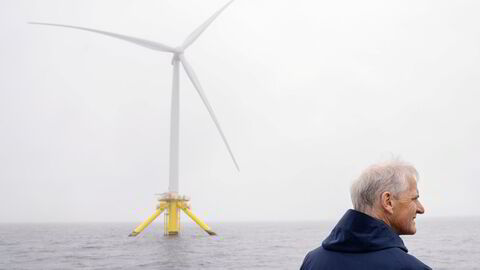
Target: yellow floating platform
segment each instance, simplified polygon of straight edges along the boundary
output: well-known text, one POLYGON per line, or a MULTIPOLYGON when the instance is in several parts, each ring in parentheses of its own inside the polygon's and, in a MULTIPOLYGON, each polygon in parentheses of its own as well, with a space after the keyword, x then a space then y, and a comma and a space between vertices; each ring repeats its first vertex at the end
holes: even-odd
POLYGON ((184 211, 189 217, 205 231, 210 235, 216 235, 208 225, 196 216, 192 212, 188 203, 189 198, 185 196, 181 196, 175 193, 165 193, 158 199, 159 203, 155 212, 138 226, 137 226, 129 236, 136 236, 139 234, 148 226, 163 212, 167 210, 165 214, 164 228, 164 235, 177 235, 180 230, 180 210, 184 211))

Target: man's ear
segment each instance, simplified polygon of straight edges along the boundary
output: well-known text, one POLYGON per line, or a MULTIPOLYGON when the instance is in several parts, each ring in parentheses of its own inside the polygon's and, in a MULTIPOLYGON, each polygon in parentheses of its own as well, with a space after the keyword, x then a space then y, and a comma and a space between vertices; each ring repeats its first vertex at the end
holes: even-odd
POLYGON ((393 214, 393 202, 392 197, 393 195, 389 192, 383 192, 381 195, 380 199, 380 203, 382 208, 385 211, 390 214, 393 214))

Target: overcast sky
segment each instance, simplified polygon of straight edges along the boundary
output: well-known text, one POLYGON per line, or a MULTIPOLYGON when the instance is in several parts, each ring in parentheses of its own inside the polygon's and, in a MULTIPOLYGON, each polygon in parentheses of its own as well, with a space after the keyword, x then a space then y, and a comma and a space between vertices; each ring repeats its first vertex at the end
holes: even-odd
MULTIPOLYGON (((425 217, 479 215, 480 145, 480 1, 384 1, 236 0, 185 53, 196 72, 242 170, 237 172, 215 127, 197 94, 182 69, 181 78, 180 194, 190 195, 193 211, 207 221, 263 221, 336 220, 350 206, 349 185, 367 165, 396 155, 415 165, 420 173, 419 191, 426 210, 425 217)), ((168 191, 169 116, 172 72, 171 55, 147 49, 119 40, 83 31, 26 24, 31 20, 89 27, 148 39, 174 46, 180 45, 185 37, 227 1, 223 0, 141 0, 78 1, 68 0, 0 0, 0 222, 26 222, 141 221, 152 213, 157 202, 154 194, 168 191)))

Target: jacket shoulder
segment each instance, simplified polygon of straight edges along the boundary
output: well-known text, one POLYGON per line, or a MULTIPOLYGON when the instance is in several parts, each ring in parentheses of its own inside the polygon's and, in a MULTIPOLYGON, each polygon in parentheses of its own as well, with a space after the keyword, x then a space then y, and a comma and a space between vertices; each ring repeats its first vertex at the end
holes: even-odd
POLYGON ((416 258, 399 248, 390 248, 373 252, 359 253, 351 253, 326 250, 320 247, 309 252, 306 256, 300 268, 302 270, 329 269, 340 269, 344 270, 353 269, 372 269, 395 270, 430 270, 432 269, 416 258))
POLYGON ((431 270, 432 268, 425 264, 414 256, 407 253, 401 250, 395 249, 390 249, 392 250, 387 250, 392 254, 391 258, 398 262, 396 263, 402 267, 399 269, 403 269, 407 270, 408 269, 431 270))

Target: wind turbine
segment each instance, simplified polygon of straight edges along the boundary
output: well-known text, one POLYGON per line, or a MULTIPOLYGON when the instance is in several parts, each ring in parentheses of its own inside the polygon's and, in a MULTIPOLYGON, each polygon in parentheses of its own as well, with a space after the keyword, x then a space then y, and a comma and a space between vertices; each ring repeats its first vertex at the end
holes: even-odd
POLYGON ((77 26, 50 23, 34 22, 29 22, 32 24, 72 28, 92 32, 123 40, 151 49, 158 51, 172 53, 173 76, 172 87, 170 128, 169 183, 168 192, 160 194, 159 202, 154 213, 137 227, 129 236, 136 236, 141 232, 156 218, 164 211, 167 210, 165 214, 165 235, 174 235, 178 234, 180 227, 179 210, 182 210, 210 235, 216 235, 210 228, 210 227, 192 213, 188 204, 189 198, 178 194, 179 190, 179 181, 178 177, 179 161, 179 65, 183 66, 184 70, 198 93, 215 125, 230 155, 237 170, 239 170, 238 164, 229 145, 220 125, 193 69, 187 60, 184 55, 184 51, 195 42, 198 38, 206 29, 234 0, 231 0, 193 31, 180 46, 174 47, 168 46, 161 43, 115 33, 99 30, 77 26))

